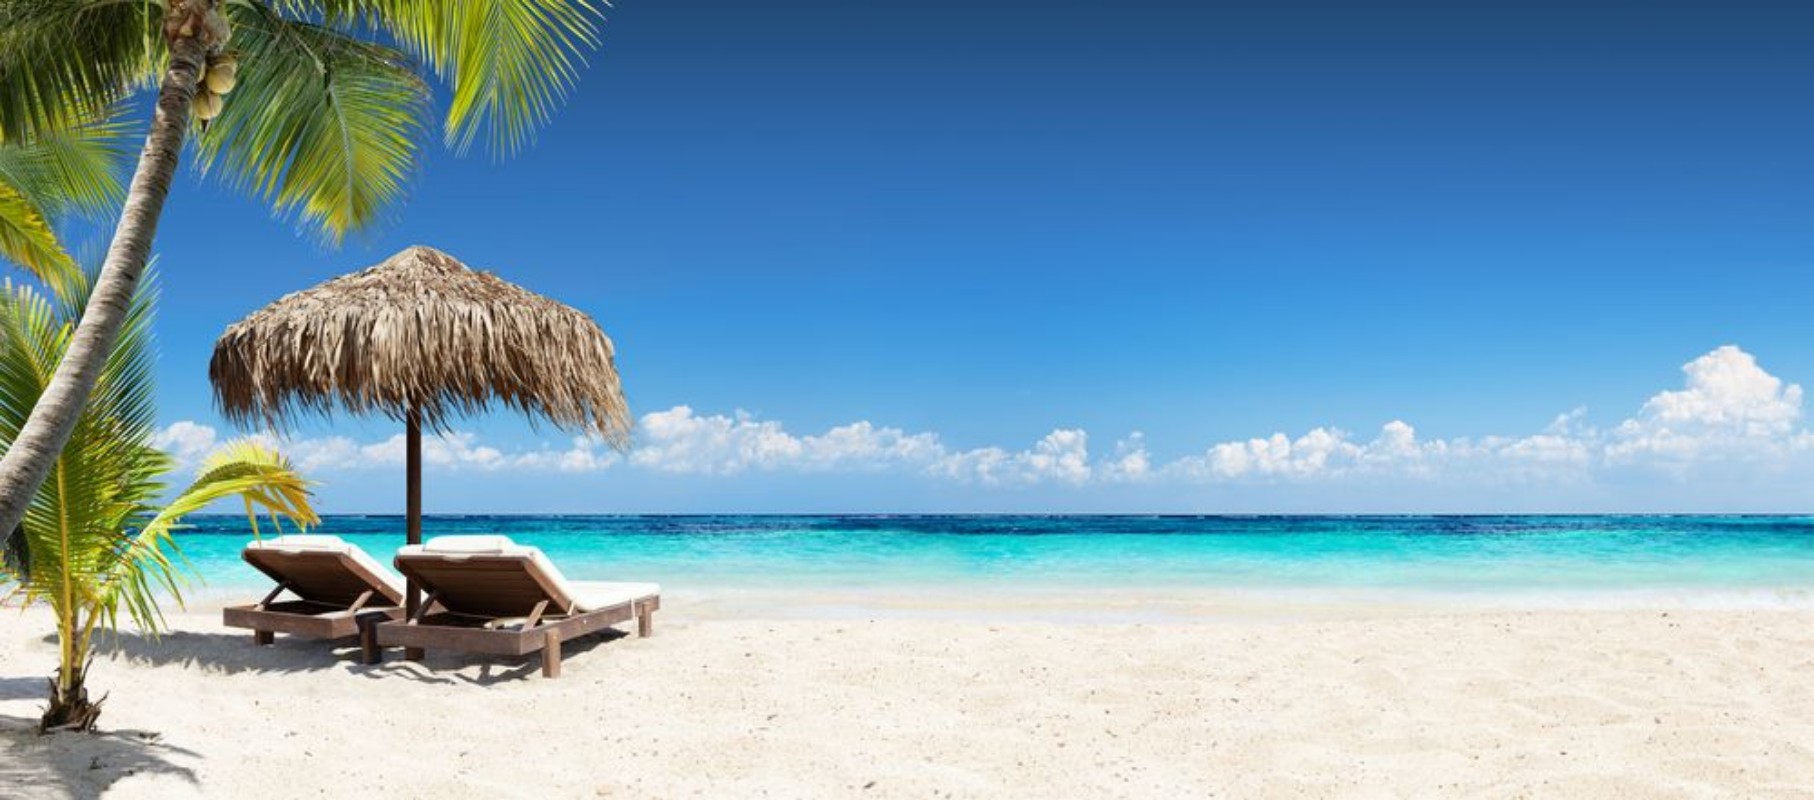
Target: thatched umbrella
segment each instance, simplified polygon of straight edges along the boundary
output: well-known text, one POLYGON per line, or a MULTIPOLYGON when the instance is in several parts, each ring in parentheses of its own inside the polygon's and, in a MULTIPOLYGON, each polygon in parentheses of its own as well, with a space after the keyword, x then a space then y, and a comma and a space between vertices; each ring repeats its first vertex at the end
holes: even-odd
MULTIPOLYGON (((288 427, 299 416, 330 414, 336 405, 356 414, 378 412, 403 422, 407 433, 407 541, 421 542, 421 428, 446 431, 450 419, 479 412, 495 401, 560 427, 597 436, 620 449, 626 445, 630 420, 615 367, 613 343, 587 314, 466 266, 441 251, 415 245, 372 267, 283 297, 229 327, 217 341, 209 368, 217 404, 229 420, 242 426, 288 427)), ((408 590, 408 611, 415 612, 419 593, 413 583, 408 590)))

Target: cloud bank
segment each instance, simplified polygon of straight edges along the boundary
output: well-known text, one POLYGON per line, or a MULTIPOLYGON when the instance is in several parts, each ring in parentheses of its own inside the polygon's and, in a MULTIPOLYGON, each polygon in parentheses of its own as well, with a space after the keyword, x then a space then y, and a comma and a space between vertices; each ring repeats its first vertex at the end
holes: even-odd
MULTIPOLYGON (((1154 457, 1138 431, 1093 455, 1088 431, 1061 427, 1023 448, 951 448, 935 432, 911 432, 862 420, 814 434, 793 434, 780 421, 759 419, 747 413, 702 414, 685 405, 646 414, 638 422, 632 449, 623 456, 585 438, 516 451, 483 443, 475 433, 460 432, 424 440, 424 461, 432 469, 481 472, 584 473, 623 468, 661 475, 727 478, 752 473, 891 473, 985 487, 1157 484, 1317 484, 1331 482, 1405 481, 1504 484, 1579 482, 1625 470, 1649 470, 1680 476, 1701 468, 1784 468, 1814 450, 1814 434, 1803 425, 1803 389, 1765 371, 1751 354, 1725 345, 1685 364, 1683 388, 1658 392, 1629 417, 1606 429, 1591 426, 1582 408, 1560 415, 1547 428, 1529 434, 1427 439, 1405 420, 1390 420, 1369 438, 1332 427, 1213 443, 1166 461, 1154 457)), ((402 435, 367 443, 340 436, 266 440, 282 449, 307 473, 329 473, 396 468, 404 459, 402 435)), ((215 428, 192 421, 179 421, 159 432, 157 444, 185 463, 194 463, 221 440, 215 428)))

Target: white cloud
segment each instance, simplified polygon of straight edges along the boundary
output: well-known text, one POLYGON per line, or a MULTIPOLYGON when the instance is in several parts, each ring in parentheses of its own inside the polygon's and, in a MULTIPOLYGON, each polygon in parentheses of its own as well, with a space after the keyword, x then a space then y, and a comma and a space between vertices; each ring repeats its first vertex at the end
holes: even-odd
POLYGON ((215 428, 184 419, 157 432, 152 439, 152 446, 162 450, 182 464, 196 464, 216 447, 217 440, 215 428))
POLYGON ((571 439, 567 448, 563 450, 544 449, 515 455, 511 463, 516 466, 529 469, 543 469, 552 468, 562 472, 577 473, 594 472, 608 468, 621 462, 622 457, 599 441, 591 437, 579 436, 571 439))
MULTIPOLYGON (((496 448, 479 444, 477 434, 458 431, 424 437, 422 444, 422 459, 424 464, 445 467, 470 467, 483 470, 503 467, 515 460, 496 448)), ((364 466, 387 467, 404 464, 407 456, 407 437, 400 433, 376 443, 356 446, 356 451, 336 446, 323 452, 322 458, 353 456, 352 462, 364 466)))
POLYGON ((918 463, 935 457, 944 451, 936 435, 931 433, 907 434, 898 428, 877 428, 867 420, 834 428, 819 436, 808 436, 803 439, 803 453, 808 461, 826 467, 842 464, 857 464, 876 465, 890 463, 918 463))
POLYGON ((1615 428, 1606 455, 1615 462, 1658 460, 1677 466, 1698 459, 1752 459, 1778 457, 1807 443, 1807 431, 1800 429, 1803 395, 1801 386, 1787 383, 1763 370, 1751 354, 1727 344, 1683 366, 1687 384, 1683 390, 1660 392, 1645 403, 1638 415, 1615 428))
MULTIPOLYGON (((507 453, 495 447, 479 444, 477 435, 466 431, 423 438, 423 463, 429 467, 490 471, 510 469, 553 469, 575 473, 604 469, 619 461, 617 454, 584 437, 576 438, 566 450, 541 449, 507 453)), ((400 468, 406 461, 407 440, 403 434, 364 444, 345 436, 291 438, 259 433, 248 436, 282 452, 302 473, 400 468)), ((215 428, 190 421, 179 421, 154 434, 152 443, 176 459, 180 468, 194 469, 206 455, 223 442, 215 428)))
POLYGON ((1200 480, 1319 480, 1381 476, 1416 479, 1509 482, 1580 480, 1596 469, 1658 468, 1679 472, 1698 463, 1737 460, 1777 461, 1811 447, 1814 436, 1801 426, 1802 389, 1765 371, 1753 356, 1734 346, 1723 346, 1685 365, 1685 387, 1655 394, 1631 417, 1606 434, 1587 425, 1583 408, 1562 415, 1539 433, 1521 437, 1494 436, 1422 440, 1410 424, 1396 420, 1385 425, 1375 439, 1361 443, 1337 429, 1317 428, 1294 439, 1285 434, 1213 445, 1201 456, 1186 457, 1167 466, 1170 472, 1200 480))
POLYGON ((866 421, 833 428, 820 435, 796 436, 787 432, 778 421, 759 421, 741 410, 734 416, 696 414, 685 405, 644 415, 640 422, 636 445, 630 456, 631 463, 659 471, 684 474, 732 475, 751 470, 793 469, 811 471, 842 469, 873 470, 891 465, 926 463, 943 455, 943 449, 934 433, 908 434, 897 428, 877 427, 866 421))
POLYGON ((1103 480, 1113 482, 1140 482, 1152 477, 1152 458, 1145 445, 1145 438, 1143 432, 1135 431, 1126 438, 1117 442, 1114 456, 1104 461, 1098 470, 1098 474, 1103 480))
MULTIPOLYGON (((1116 443, 1112 453, 1093 461, 1086 430, 1057 428, 1023 451, 991 446, 960 450, 948 448, 934 432, 912 433, 862 420, 813 434, 792 434, 780 421, 759 419, 749 413, 699 414, 685 404, 642 416, 627 457, 583 436, 561 445, 515 449, 482 441, 478 434, 461 431, 425 439, 423 460, 432 468, 449 470, 587 473, 624 465, 661 474, 727 476, 749 473, 894 472, 991 487, 1149 483, 1292 483, 1387 480, 1486 484, 1590 481, 1613 470, 1658 469, 1681 475, 1701 464, 1728 465, 1737 460, 1776 466, 1814 451, 1814 434, 1802 425, 1803 390, 1765 371, 1750 354, 1726 345, 1686 364, 1684 388, 1656 393, 1631 417, 1604 431, 1588 424, 1584 409, 1574 409, 1532 435, 1425 438, 1405 420, 1390 420, 1369 440, 1332 427, 1215 443, 1172 461, 1157 460, 1138 431, 1116 443)), ((403 463, 405 440, 401 434, 368 443, 341 436, 277 439, 265 436, 308 473, 395 468, 403 463)), ((157 433, 154 442, 188 465, 196 462, 220 440, 213 427, 182 420, 157 433)))
POLYGON ((1058 429, 1039 440, 1030 451, 1010 452, 998 447, 981 448, 944 455, 927 467, 927 473, 991 486, 1036 484, 1049 481, 1079 486, 1090 479, 1093 469, 1089 462, 1086 432, 1078 429, 1058 429))
POLYGON ((1327 428, 1317 428, 1295 439, 1278 432, 1269 437, 1212 445, 1204 456, 1184 459, 1176 463, 1176 471, 1203 477, 1229 479, 1252 476, 1296 478, 1310 476, 1341 469, 1358 458, 1363 448, 1350 442, 1345 432, 1327 428))

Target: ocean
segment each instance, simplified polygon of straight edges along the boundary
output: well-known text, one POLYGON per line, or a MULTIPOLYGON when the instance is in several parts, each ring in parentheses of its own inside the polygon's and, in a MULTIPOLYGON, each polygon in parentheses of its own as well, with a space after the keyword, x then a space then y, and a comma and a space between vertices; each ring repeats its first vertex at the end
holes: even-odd
MULTIPOLYGON (((1544 607, 1814 607, 1814 517, 1754 516, 884 516, 432 516, 425 520, 424 535, 498 533, 544 549, 571 579, 659 581, 668 596, 713 599, 789 594, 833 598, 847 611, 879 598, 994 595, 1141 599, 1242 597, 1242 602, 1335 602, 1544 607)), ((267 582, 237 558, 251 533, 244 516, 196 516, 177 541, 199 579, 191 594, 242 594, 267 582)), ((404 520, 398 516, 331 516, 315 531, 342 536, 387 562, 404 539, 404 520)))

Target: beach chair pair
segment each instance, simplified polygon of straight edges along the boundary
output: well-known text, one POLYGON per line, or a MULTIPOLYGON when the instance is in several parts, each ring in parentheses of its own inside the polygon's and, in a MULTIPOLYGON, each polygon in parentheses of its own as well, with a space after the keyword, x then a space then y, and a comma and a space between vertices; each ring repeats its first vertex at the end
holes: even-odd
POLYGON ((414 618, 404 614, 404 583, 357 547, 334 536, 290 535, 248 544, 243 559, 279 584, 257 604, 225 608, 224 625, 253 630, 255 644, 271 644, 276 632, 330 639, 359 635, 364 663, 378 663, 384 647, 451 650, 485 654, 521 656, 540 652, 544 676, 560 676, 563 643, 634 620, 638 637, 652 635, 652 614, 660 608, 659 586, 649 583, 569 582, 538 548, 519 545, 502 536, 445 536, 400 549, 395 567, 427 592, 414 618), (286 592, 296 599, 278 601, 286 592))

